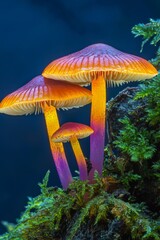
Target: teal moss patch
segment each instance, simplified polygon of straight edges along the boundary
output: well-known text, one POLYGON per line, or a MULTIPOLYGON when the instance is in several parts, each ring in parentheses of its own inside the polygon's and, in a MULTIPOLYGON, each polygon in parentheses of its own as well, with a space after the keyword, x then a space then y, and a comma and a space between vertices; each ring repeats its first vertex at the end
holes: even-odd
POLYGON ((7 239, 40 240, 44 239, 48 240, 53 239, 65 239, 69 240, 74 239, 83 239, 78 237, 83 235, 84 239, 90 239, 83 233, 84 227, 87 232, 86 225, 87 223, 89 229, 93 229, 88 232, 88 236, 94 235, 98 239, 105 239, 109 233, 114 239, 130 239, 131 236, 134 239, 154 239, 158 240, 158 231, 160 230, 157 222, 146 215, 146 210, 144 204, 137 204, 122 200, 123 196, 126 195, 122 191, 117 194, 115 190, 117 183, 112 177, 108 178, 100 178, 96 175, 94 184, 88 184, 88 182, 82 182, 76 179, 71 185, 67 192, 66 192, 61 189, 48 188, 47 185, 49 171, 45 177, 42 184, 40 184, 41 190, 41 194, 35 198, 29 200, 26 210, 18 221, 16 225, 11 227, 9 223, 8 226, 9 233, 7 233, 0 238, 4 240, 7 239), (112 223, 112 228, 108 234, 108 232, 109 227, 112 223), (93 228, 98 228, 96 233, 93 228), (113 225, 117 225, 114 229, 113 225), (102 234, 103 232, 103 237, 101 238, 102 234))

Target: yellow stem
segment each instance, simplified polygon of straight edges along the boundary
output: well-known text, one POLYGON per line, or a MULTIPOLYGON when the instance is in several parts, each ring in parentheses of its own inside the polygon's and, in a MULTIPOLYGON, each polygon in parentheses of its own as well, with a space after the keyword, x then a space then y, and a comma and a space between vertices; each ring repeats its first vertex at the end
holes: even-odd
POLYGON ((102 172, 104 157, 104 153, 105 135, 105 131, 106 111, 106 83, 105 79, 101 76, 100 75, 97 79, 93 79, 92 84, 92 96, 91 117, 91 127, 94 131, 90 138, 90 160, 92 165, 92 169, 90 173, 90 178, 93 178, 95 169, 101 176, 102 172))
POLYGON ((81 149, 81 147, 78 140, 77 141, 77 137, 73 136, 70 140, 73 151, 75 155, 76 159, 80 174, 80 178, 82 181, 87 180, 87 167, 85 159, 83 153, 81 149))
POLYGON ((72 180, 72 176, 69 168, 64 150, 63 144, 61 143, 54 143, 51 139, 52 134, 60 127, 58 118, 56 108, 52 106, 49 106, 46 104, 42 106, 45 118, 48 135, 50 146, 50 147, 55 164, 60 180, 62 185, 64 189, 68 189, 67 188, 69 184, 72 180))

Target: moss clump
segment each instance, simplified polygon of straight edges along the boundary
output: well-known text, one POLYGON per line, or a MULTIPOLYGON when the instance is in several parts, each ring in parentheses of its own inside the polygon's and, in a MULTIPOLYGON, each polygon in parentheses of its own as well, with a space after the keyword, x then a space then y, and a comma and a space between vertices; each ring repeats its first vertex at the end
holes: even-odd
POLYGON ((130 239, 130 235, 134 239, 154 239, 158 240, 158 227, 157 222, 150 219, 144 213, 144 209, 141 205, 130 203, 127 201, 122 200, 120 195, 116 195, 115 188, 116 183, 114 179, 110 178, 100 178, 96 175, 94 184, 88 184, 88 182, 82 182, 76 179, 71 185, 67 192, 66 192, 61 189, 48 188, 47 184, 49 173, 45 177, 42 184, 40 184, 41 188, 41 194, 35 198, 29 200, 26 210, 22 215, 15 226, 9 232, 2 236, 0 238, 4 240, 7 239, 40 240, 44 239, 48 240, 53 239, 65 239, 69 240, 76 239, 90 239, 91 234, 96 239, 106 239, 106 236, 115 237, 114 239, 130 239), (84 229, 86 229, 86 224, 88 224, 89 229, 95 229, 88 232, 88 238, 84 229), (100 238, 101 234, 103 234, 103 238, 100 238))
MULTIPOLYGON (((111 240, 160 240, 160 234, 160 153, 159 149, 160 143, 160 76, 155 77, 155 78, 136 88, 128 88, 123 91, 114 99, 108 103, 108 132, 109 143, 105 150, 105 161, 103 173, 103 178, 99 178, 96 174, 92 184, 87 181, 83 182, 76 179, 69 187, 67 191, 47 186, 49 175, 49 171, 40 185, 41 190, 41 194, 34 198, 30 198, 25 211, 15 225, 5 222, 8 232, 2 236, 0 236, 0 240, 79 240, 83 239, 88 240, 92 239, 111 240)), ((151 44, 158 45, 160 38, 160 24, 159 20, 155 21, 151 19, 148 24, 140 24, 135 26, 131 31, 138 36, 143 36, 144 40, 142 46, 151 38, 151 44)), ((159 69, 160 60, 159 47, 155 59, 151 59, 155 66, 159 69)))
MULTIPOLYGON (((159 44, 160 38, 160 19, 155 20, 151 19, 150 19, 149 23, 145 24, 141 24, 135 25, 132 29, 132 33, 136 36, 134 37, 142 36, 143 38, 142 44, 141 47, 141 51, 143 50, 144 44, 148 42, 149 40, 151 45, 156 46, 159 44)), ((156 69, 160 69, 160 48, 158 45, 157 54, 156 52, 156 57, 153 59, 151 59, 152 64, 158 68, 156 69)))
MULTIPOLYGON (((108 104, 109 113, 108 115, 109 137, 110 142, 106 150, 107 152, 106 157, 108 161, 107 167, 109 172, 119 179, 122 185, 129 191, 136 202, 145 202, 152 215, 159 217, 160 205, 160 153, 159 149, 160 141, 160 74, 154 78, 140 85, 136 88, 128 88, 119 93, 115 99, 111 100, 108 104)), ((143 40, 142 47, 147 41, 151 40, 151 44, 159 47, 160 35, 160 20, 155 21, 151 19, 149 23, 145 24, 140 24, 133 27, 132 32, 138 36, 143 36, 144 42, 143 40)), ((156 60, 154 63, 157 68, 159 67, 160 57, 157 53, 156 60)))
POLYGON ((123 91, 113 100, 108 104, 111 105, 108 117, 110 133, 109 135, 110 143, 107 147, 107 165, 108 171, 116 177, 131 194, 135 197, 137 202, 145 202, 150 210, 156 214, 160 209, 160 153, 159 149, 160 141, 160 97, 160 76, 157 76, 146 84, 141 85, 139 88, 128 88, 123 91), (109 153, 110 157, 108 158, 109 153))

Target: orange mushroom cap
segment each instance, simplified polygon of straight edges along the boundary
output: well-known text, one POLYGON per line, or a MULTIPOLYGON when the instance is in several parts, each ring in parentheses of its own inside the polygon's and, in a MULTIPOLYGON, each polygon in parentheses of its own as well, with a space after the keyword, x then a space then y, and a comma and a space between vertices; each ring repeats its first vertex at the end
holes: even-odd
POLYGON ((49 79, 47 79, 41 76, 37 76, 25 85, 12 93, 8 95, 4 98, 0 104, 0 113, 3 113, 11 115, 22 115, 26 114, 39 113, 41 110, 41 106, 45 103, 53 106, 57 108, 67 108, 80 107, 85 105, 91 102, 91 95, 90 91, 79 86, 69 83, 61 81, 57 82, 49 79))
POLYGON ((122 52, 108 45, 99 43, 91 45, 85 48, 80 51, 74 53, 63 57, 53 61, 45 68, 42 74, 45 77, 49 78, 53 78, 56 80, 63 80, 76 83, 76 84, 85 85, 91 83, 92 80, 96 78, 100 75, 104 77, 106 81, 112 82, 117 84, 130 81, 142 80, 151 78, 159 73, 157 71, 153 65, 144 59, 133 55, 122 52))
POLYGON ((70 140, 74 135, 78 139, 86 138, 87 137, 93 133, 93 129, 90 127, 86 125, 78 123, 73 122, 69 122, 64 124, 57 130, 57 131, 53 133, 52 138, 51 136, 52 141, 57 142, 55 143, 61 142, 65 142, 70 141, 70 140))

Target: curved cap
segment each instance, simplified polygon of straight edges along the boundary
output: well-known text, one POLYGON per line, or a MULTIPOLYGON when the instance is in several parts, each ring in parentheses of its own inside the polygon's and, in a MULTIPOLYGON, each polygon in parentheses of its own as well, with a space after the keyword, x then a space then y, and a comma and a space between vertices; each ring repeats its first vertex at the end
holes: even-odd
POLYGON ((3 113, 11 115, 22 115, 26 114, 39 113, 44 103, 51 105, 57 108, 67 108, 80 107, 85 105, 91 102, 91 92, 88 90, 76 85, 69 83, 61 81, 56 81, 45 78, 41 76, 37 76, 25 85, 14 92, 8 95, 4 98, 0 104, 0 113, 3 113))
POLYGON ((53 142, 57 142, 55 143, 61 142, 65 142, 70 141, 70 139, 74 136, 76 136, 78 140, 79 139, 85 138, 87 137, 93 133, 93 129, 90 127, 86 125, 78 123, 73 122, 69 122, 64 124, 55 132, 54 133, 51 138, 53 142))
POLYGON ((153 65, 144 59, 133 55, 122 52, 108 45, 99 43, 91 45, 79 51, 64 57, 58 59, 51 62, 44 70, 42 74, 44 77, 51 78, 58 80, 62 79, 66 81, 73 82, 77 84, 83 85, 91 83, 92 80, 100 75, 104 76, 107 81, 118 83, 147 79, 151 78, 158 74, 157 70, 153 66, 153 65))

